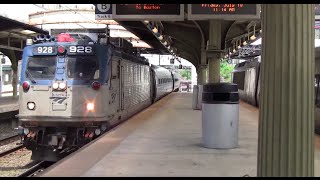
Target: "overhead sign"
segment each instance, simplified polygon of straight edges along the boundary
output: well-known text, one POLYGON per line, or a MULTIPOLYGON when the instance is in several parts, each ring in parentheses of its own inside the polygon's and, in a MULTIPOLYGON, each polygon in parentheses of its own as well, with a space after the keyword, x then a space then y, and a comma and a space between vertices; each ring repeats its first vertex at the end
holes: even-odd
POLYGON ((110 4, 95 4, 95 19, 98 20, 112 20, 112 5, 110 4))
POLYGON ((235 19, 259 19, 260 17, 260 5, 256 4, 188 4, 188 20, 200 20, 221 19, 226 19, 230 20, 235 19))
POLYGON ((182 4, 114 4, 113 3, 112 8, 113 19, 116 20, 160 20, 175 21, 179 20, 183 21, 184 19, 184 5, 182 4))

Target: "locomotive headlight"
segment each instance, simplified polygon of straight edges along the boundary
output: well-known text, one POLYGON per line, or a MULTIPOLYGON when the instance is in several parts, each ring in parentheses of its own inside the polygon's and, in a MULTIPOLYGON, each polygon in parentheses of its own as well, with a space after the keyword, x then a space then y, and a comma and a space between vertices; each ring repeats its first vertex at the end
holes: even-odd
POLYGON ((94 103, 87 103, 87 106, 86 107, 88 111, 90 111, 94 110, 94 103))
POLYGON ((27 108, 30 110, 34 110, 35 108, 35 103, 33 102, 28 102, 27 104, 27 108))
POLYGON ((59 84, 55 82, 55 83, 52 84, 52 88, 54 89, 58 89, 59 85, 59 84))
POLYGON ((59 84, 59 88, 61 89, 65 89, 66 87, 66 83, 63 83, 63 82, 59 84))
POLYGON ((28 135, 30 131, 29 130, 28 128, 24 128, 23 132, 24 132, 25 135, 28 135))

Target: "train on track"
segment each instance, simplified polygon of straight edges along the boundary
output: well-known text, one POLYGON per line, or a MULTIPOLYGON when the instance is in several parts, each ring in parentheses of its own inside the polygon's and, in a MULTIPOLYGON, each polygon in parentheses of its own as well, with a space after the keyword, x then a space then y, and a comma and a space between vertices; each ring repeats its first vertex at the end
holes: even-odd
POLYGON ((25 47, 23 53, 19 91, 19 132, 27 149, 32 150, 32 160, 57 161, 73 149, 78 148, 89 142, 116 125, 142 110, 171 92, 179 90, 181 75, 162 67, 150 65, 147 59, 139 55, 126 39, 96 36, 97 38, 93 40, 91 36, 80 34, 72 34, 62 33, 55 39, 49 36, 40 35, 34 38, 34 43, 25 47))
MULTIPOLYGON (((261 56, 258 56, 250 60, 242 62, 236 65, 233 72, 232 73, 232 82, 238 84, 239 98, 244 101, 254 106, 259 107, 259 103, 261 76, 260 64, 261 62, 261 56)), ((320 135, 320 87, 319 89, 320 81, 320 73, 315 72, 315 132, 320 135)), ((316 66, 320 64, 316 61, 316 66)))

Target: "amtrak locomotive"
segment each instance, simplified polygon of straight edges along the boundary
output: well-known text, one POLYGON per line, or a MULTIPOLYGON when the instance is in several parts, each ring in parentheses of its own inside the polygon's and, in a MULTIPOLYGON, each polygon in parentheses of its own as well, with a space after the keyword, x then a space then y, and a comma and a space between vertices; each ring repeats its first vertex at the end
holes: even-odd
POLYGON ((37 160, 57 161, 69 152, 82 146, 117 124, 145 108, 171 92, 179 89, 181 76, 162 67, 150 65, 146 59, 133 53, 131 44, 122 38, 114 38, 109 41, 102 41, 103 37, 94 42, 89 36, 76 34, 60 34, 56 40, 42 35, 34 39, 35 44, 24 47, 19 92, 19 132, 27 149, 32 150, 32 159, 37 160))

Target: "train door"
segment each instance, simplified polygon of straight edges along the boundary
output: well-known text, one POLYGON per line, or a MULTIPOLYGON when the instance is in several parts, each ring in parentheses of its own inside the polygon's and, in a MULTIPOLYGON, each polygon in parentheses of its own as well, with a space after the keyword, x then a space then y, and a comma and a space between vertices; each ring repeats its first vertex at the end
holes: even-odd
POLYGON ((111 69, 110 87, 110 92, 112 101, 114 104, 115 111, 119 112, 121 108, 121 85, 120 77, 121 79, 120 72, 120 60, 116 58, 112 60, 111 69))
POLYGON ((171 77, 172 81, 172 91, 171 89, 172 93, 175 89, 174 90, 175 86, 175 83, 174 78, 175 80, 173 72, 171 72, 171 75, 172 79, 171 77))
POLYGON ((123 103, 124 99, 124 82, 123 84, 124 80, 124 67, 120 62, 120 110, 123 111, 124 109, 124 101, 123 103))
POLYGON ((150 92, 152 103, 153 103, 155 102, 157 89, 155 88, 157 88, 156 83, 155 73, 153 69, 151 67, 150 69, 150 92))

